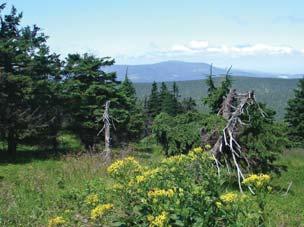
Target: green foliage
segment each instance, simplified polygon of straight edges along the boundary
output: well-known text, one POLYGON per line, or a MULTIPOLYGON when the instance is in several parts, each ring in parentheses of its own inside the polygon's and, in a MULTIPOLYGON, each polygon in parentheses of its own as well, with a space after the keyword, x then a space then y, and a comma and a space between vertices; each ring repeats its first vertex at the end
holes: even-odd
MULTIPOLYGON (((295 89, 299 80, 297 79, 293 79, 265 78, 244 77, 238 76, 233 76, 233 82, 232 89, 234 88, 241 92, 245 92, 250 90, 254 90, 258 101, 265 103, 271 108, 275 110, 277 114, 275 119, 279 120, 283 119, 287 105, 287 100, 294 97, 293 89, 295 89)), ((197 105, 196 110, 207 112, 211 110, 207 106, 202 104, 202 97, 208 96, 208 87, 204 80, 195 80, 191 81, 181 81, 175 82, 179 88, 179 93, 181 101, 185 98, 192 97, 195 101, 197 105)), ((134 83, 139 101, 140 100, 144 100, 144 98, 150 94, 151 87, 151 83, 134 83)), ((219 86, 220 83, 223 79, 223 77, 215 77, 213 79, 215 86, 219 86)), ((173 86, 173 82, 166 82, 167 86, 169 87, 173 86)))
POLYGON ((155 82, 153 82, 150 95, 148 100, 147 102, 148 114, 153 118, 158 114, 159 114, 161 110, 160 99, 158 89, 157 83, 155 82))
POLYGON ((284 150, 289 143, 287 136, 287 129, 285 124, 274 122, 274 118, 275 112, 272 110, 265 107, 267 106, 260 104, 256 105, 249 106, 248 112, 251 116, 245 115, 243 120, 246 122, 250 122, 248 126, 244 128, 240 135, 240 144, 245 151, 251 165, 251 169, 255 172, 262 172, 266 173, 272 171, 279 172, 283 166, 276 165, 275 162, 279 156, 284 150), (262 110, 264 114, 260 112, 262 110))
POLYGON ((175 118, 165 113, 162 113, 156 117, 153 126, 153 133, 158 141, 162 146, 166 155, 185 154, 191 149, 200 145, 200 130, 203 126, 209 133, 212 130, 222 131, 221 130, 224 126, 224 120, 220 117, 211 115, 203 114, 195 112, 188 112, 188 113, 177 115, 175 118))
POLYGON ((295 142, 300 143, 303 147, 304 145, 304 93, 304 78, 299 81, 297 89, 294 90, 294 93, 295 97, 289 100, 288 103, 287 112, 285 116, 285 119, 289 126, 289 133, 290 139, 294 141, 295 142))
POLYGON ((169 90, 166 84, 167 83, 162 82, 161 84, 160 91, 158 91, 158 87, 156 82, 154 82, 151 89, 151 93, 147 102, 147 107, 149 116, 153 118, 159 114, 160 113, 166 113, 170 115, 171 116, 176 116, 177 114, 184 113, 195 110, 196 104, 194 100, 190 97, 191 98, 185 98, 184 100, 180 101, 179 89, 175 81, 172 85, 172 90, 169 90))
POLYGON ((60 61, 58 55, 50 53, 49 48, 46 44, 47 37, 41 32, 39 27, 21 26, 22 14, 18 14, 16 8, 12 7, 11 12, 7 15, 1 15, 6 5, 2 4, 0 8, 1 18, 0 41, 0 69, 1 67, 0 84, 1 89, 0 96, 0 109, 1 107, 0 122, 1 130, 0 134, 1 138, 7 141, 9 153, 14 154, 18 143, 34 141, 35 136, 39 135, 42 131, 49 135, 50 127, 54 128, 56 124, 52 124, 51 112, 54 110, 49 102, 51 96, 49 79, 57 80, 60 74, 60 61))
POLYGON ((191 112, 196 111, 196 105, 197 107, 195 100, 191 97, 187 98, 185 98, 183 99, 181 104, 182 106, 183 112, 191 112))
POLYGON ((216 205, 222 192, 221 185, 215 169, 213 167, 213 159, 201 150, 195 150, 186 155, 179 155, 165 159, 155 167, 143 167, 133 158, 128 158, 114 162, 108 169, 110 176, 113 177, 115 184, 113 185, 115 197, 121 198, 121 204, 114 204, 115 208, 123 213, 116 213, 116 218, 121 225, 133 226, 136 225, 165 226, 169 225, 188 226, 213 226, 225 224, 227 225, 236 223, 241 212, 240 208, 232 210, 231 209, 223 210, 216 205))
POLYGON ((126 76, 123 82, 121 83, 120 90, 124 95, 126 98, 128 105, 129 118, 128 121, 126 128, 126 136, 128 140, 129 141, 133 141, 138 140, 141 136, 143 132, 144 124, 144 117, 143 110, 139 104, 137 102, 136 92, 132 82, 129 79, 127 75, 126 76))
POLYGON ((224 79, 219 87, 216 87, 214 81, 212 77, 212 74, 209 75, 206 81, 206 84, 208 88, 208 96, 204 98, 203 99, 203 103, 209 107, 211 111, 211 113, 213 113, 217 114, 219 111, 226 95, 228 94, 230 89, 232 85, 232 80, 228 69, 228 71, 224 79))
POLYGON ((82 56, 78 54, 68 56, 64 69, 65 76, 67 77, 64 84, 64 93, 66 101, 66 111, 69 115, 68 129, 77 134, 87 148, 97 143, 101 140, 97 135, 99 130, 103 127, 103 122, 101 121, 104 109, 103 107, 106 101, 110 101, 110 116, 113 120, 113 129, 111 133, 114 143, 126 141, 138 138, 140 135, 142 127, 142 116, 136 104, 135 91, 132 84, 127 77, 123 83, 119 86, 115 73, 106 73, 101 70, 101 67, 113 64, 114 60, 107 58, 99 58, 86 54, 82 56))

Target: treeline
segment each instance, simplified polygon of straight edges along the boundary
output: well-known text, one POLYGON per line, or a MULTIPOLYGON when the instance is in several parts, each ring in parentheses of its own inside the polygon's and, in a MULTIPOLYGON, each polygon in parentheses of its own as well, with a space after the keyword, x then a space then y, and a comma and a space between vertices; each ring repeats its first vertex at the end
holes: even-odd
POLYGON ((58 150, 58 134, 63 130, 67 130, 78 136, 87 149, 100 141, 97 137, 98 132, 102 127, 103 104, 107 101, 111 101, 110 113, 116 129, 112 135, 112 143, 135 140, 141 136, 143 124, 143 112, 137 102, 134 87, 127 77, 122 83, 116 80, 116 73, 106 73, 102 71, 102 67, 114 64, 114 60, 108 57, 100 58, 87 54, 70 54, 62 61, 59 55, 51 52, 47 43, 47 36, 35 25, 31 27, 21 25, 22 14, 18 12, 13 6, 9 14, 3 15, 5 4, 1 4, 0 9, 1 16, 0 43, 0 138, 7 143, 7 151, 11 154, 16 153, 17 144, 26 144, 47 147, 51 146, 53 150, 58 150))
MULTIPOLYGON (((63 131, 71 132, 78 137, 87 150, 102 142, 101 137, 97 135, 103 125, 102 118, 106 101, 110 101, 110 112, 112 128, 111 133, 111 145, 118 145, 132 141, 137 141, 143 137, 149 135, 160 136, 159 141, 163 146, 166 142, 165 153, 181 153, 192 148, 198 142, 194 140, 193 133, 199 133, 195 129, 201 121, 196 109, 196 104, 192 97, 181 99, 178 86, 174 83, 169 89, 163 82, 159 89, 157 83, 153 83, 150 95, 143 100, 137 100, 135 89, 126 72, 125 80, 121 82, 117 80, 116 73, 105 73, 101 68, 114 64, 114 60, 109 57, 100 58, 89 54, 69 54, 63 61, 58 54, 51 52, 47 42, 47 37, 38 26, 21 26, 22 15, 13 6, 9 14, 2 14, 6 7, 4 3, 0 7, 1 26, 0 31, 0 139, 6 143, 8 153, 12 155, 16 153, 18 144, 37 145, 57 152, 59 148, 58 136, 63 131), (161 130, 169 130, 180 125, 180 128, 167 134, 161 130), (191 128, 193 131, 186 136, 185 132, 191 128), (195 127, 188 127, 187 123, 195 125, 195 127), (167 121, 172 125, 165 127, 167 121)), ((299 141, 303 139, 303 83, 303 79, 296 91, 296 97, 289 102, 288 112, 286 120, 292 130, 288 130, 291 138, 299 141)), ((250 140, 255 141, 255 146, 251 145, 250 149, 265 150, 274 145, 273 140, 267 147, 268 140, 258 141, 256 135, 263 136, 267 128, 272 130, 274 123, 274 112, 265 108, 265 112, 270 112, 265 121, 255 114, 255 124, 245 132, 243 139, 246 143, 251 144, 250 140)), ((208 106, 213 116, 217 113, 224 98, 232 86, 232 81, 228 73, 220 85, 216 87, 211 74, 207 81, 208 95, 201 101, 208 106)), ((267 136, 272 139, 270 130, 267 136)), ((205 119, 216 119, 216 117, 207 118, 205 119)))
POLYGON ((126 72, 124 81, 118 81, 115 73, 105 73, 102 68, 114 64, 114 60, 109 57, 100 58, 89 54, 69 54, 63 61, 58 54, 51 52, 47 42, 47 37, 38 26, 21 26, 22 15, 13 6, 9 14, 3 15, 6 5, 2 4, 0 8, 1 18, 0 45, 0 139, 7 144, 7 150, 9 154, 15 154, 19 144, 34 145, 58 151, 59 147, 58 136, 64 130, 77 136, 85 147, 89 149, 102 142, 101 136, 96 136, 103 126, 102 118, 106 101, 110 101, 110 118, 112 127, 111 134, 111 145, 118 145, 132 141, 136 141, 146 135, 150 134, 150 128, 154 117, 161 112, 165 112, 173 116, 186 111, 194 110, 195 103, 191 98, 180 101, 178 88, 175 83, 171 91, 163 82, 159 92, 156 83, 150 97, 143 103, 137 100, 135 89, 126 72))

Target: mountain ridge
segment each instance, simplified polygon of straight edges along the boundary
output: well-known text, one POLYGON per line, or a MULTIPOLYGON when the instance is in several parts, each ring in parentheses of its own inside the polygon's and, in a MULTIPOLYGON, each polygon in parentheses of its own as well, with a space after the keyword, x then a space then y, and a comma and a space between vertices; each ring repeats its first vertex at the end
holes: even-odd
MULTIPOLYGON (((117 74, 118 80, 123 80, 128 68, 128 75, 131 80, 136 83, 141 82, 141 83, 154 81, 158 82, 165 81, 184 81, 204 79, 210 72, 210 64, 197 62, 171 61, 165 61, 161 62, 149 64, 130 65, 118 64, 101 68, 106 72, 116 72, 117 74)), ((232 76, 250 77, 265 78, 282 78, 286 79, 297 78, 301 78, 300 74, 293 75, 285 74, 278 74, 263 72, 244 70, 234 69, 232 66, 231 73, 232 76)), ((213 74, 216 76, 220 76, 226 74, 226 69, 217 66, 213 66, 213 74)))

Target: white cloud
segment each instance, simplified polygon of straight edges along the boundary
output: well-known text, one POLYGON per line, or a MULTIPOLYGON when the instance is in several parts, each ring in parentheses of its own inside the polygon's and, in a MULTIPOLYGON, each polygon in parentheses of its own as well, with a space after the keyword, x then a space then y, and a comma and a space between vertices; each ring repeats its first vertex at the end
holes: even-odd
POLYGON ((203 49, 208 47, 209 45, 208 41, 198 40, 193 40, 189 42, 188 46, 192 49, 203 49))
POLYGON ((291 47, 284 45, 273 45, 260 43, 251 45, 239 46, 216 45, 212 46, 209 45, 208 41, 198 40, 193 40, 186 44, 177 44, 171 47, 171 48, 168 52, 173 51, 171 52, 188 53, 210 53, 219 54, 238 55, 242 56, 243 55, 256 55, 260 54, 273 55, 279 55, 279 54, 283 55, 295 53, 304 53, 304 49, 300 50, 297 50, 291 47))
POLYGON ((172 46, 171 50, 175 52, 194 52, 201 51, 207 48, 209 45, 208 41, 198 40, 193 40, 186 44, 176 44, 173 46, 172 46))

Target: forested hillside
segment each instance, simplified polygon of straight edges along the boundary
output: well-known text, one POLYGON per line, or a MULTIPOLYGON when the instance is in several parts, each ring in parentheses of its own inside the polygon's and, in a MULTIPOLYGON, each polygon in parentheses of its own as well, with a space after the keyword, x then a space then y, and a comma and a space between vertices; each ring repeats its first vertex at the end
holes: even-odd
MULTIPOLYGON (((261 102, 264 102, 274 109, 277 113, 277 118, 282 119, 284 115, 287 102, 293 95, 293 91, 296 87, 299 79, 286 79, 264 78, 240 77, 233 77, 233 87, 241 91, 247 91, 252 89, 256 92, 257 100, 261 102)), ((192 81, 182 81, 176 82, 180 90, 181 98, 191 97, 195 99, 197 104, 198 108, 202 110, 207 109, 203 105, 201 101, 202 97, 207 95, 207 86, 203 80, 194 80, 192 81)), ((144 99, 144 97, 149 95, 151 88, 151 83, 135 83, 135 86, 137 94, 140 99, 144 99)), ((215 82, 219 82, 222 78, 215 78, 215 82)), ((172 82, 168 82, 170 88, 173 83, 172 82)))

